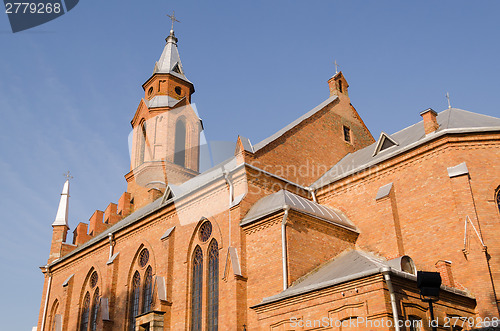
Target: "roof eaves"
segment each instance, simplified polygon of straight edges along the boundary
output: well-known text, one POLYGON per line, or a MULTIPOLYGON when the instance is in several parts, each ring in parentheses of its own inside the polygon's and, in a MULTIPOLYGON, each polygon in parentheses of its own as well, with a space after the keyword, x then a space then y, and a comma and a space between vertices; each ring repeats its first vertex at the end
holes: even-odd
MULTIPOLYGON (((218 176, 191 189, 180 194, 179 196, 169 199, 162 204, 163 197, 158 198, 158 199, 133 213, 114 225, 75 249, 62 257, 49 264, 49 268, 63 261, 90 246, 103 240, 107 239, 108 234, 116 232, 150 215, 160 209, 171 204, 209 184, 223 177, 223 173, 221 176, 218 176), (146 209, 151 208, 150 211, 146 209)), ((243 163, 228 171, 231 172, 236 171, 243 167, 244 163, 243 163)))
MULTIPOLYGON (((431 135, 427 135, 423 138, 400 149, 396 150, 370 162, 364 164, 347 172, 343 173, 328 180, 324 183, 321 182, 321 178, 315 182, 310 186, 314 189, 318 189, 339 180, 366 169, 372 166, 385 161, 396 156, 430 141, 438 138, 444 135, 451 134, 473 133, 480 132, 487 132, 500 131, 500 126, 495 126, 491 127, 463 128, 458 128, 446 129, 439 131, 431 135)), ((365 148, 369 148, 372 146, 368 146, 365 148)), ((336 167, 334 166, 332 169, 336 167)))

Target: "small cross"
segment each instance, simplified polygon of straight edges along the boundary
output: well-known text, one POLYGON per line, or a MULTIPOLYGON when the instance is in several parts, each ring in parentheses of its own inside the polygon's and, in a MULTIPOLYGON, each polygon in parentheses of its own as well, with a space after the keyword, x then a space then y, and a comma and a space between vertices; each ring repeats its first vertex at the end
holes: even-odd
POLYGON ((62 175, 68 179, 68 180, 73 178, 75 177, 71 176, 70 171, 68 171, 62 175))
POLYGON ((339 65, 337 64, 336 60, 334 61, 336 74, 338 73, 338 69, 339 65))
POLYGON ((181 22, 177 20, 175 16, 175 12, 174 10, 172 15, 167 15, 169 14, 165 15, 170 18, 172 22, 172 25, 171 30, 175 29, 174 28, 174 22, 179 22, 179 23, 181 22))
POLYGON ((446 96, 448 103, 449 109, 453 108, 451 106, 449 93, 447 91, 446 96))

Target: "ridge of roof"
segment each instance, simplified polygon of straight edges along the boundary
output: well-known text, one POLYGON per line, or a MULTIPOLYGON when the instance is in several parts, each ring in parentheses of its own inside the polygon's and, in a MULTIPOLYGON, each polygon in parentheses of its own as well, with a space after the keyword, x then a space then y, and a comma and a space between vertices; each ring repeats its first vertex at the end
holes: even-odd
POLYGON ((240 221, 240 226, 244 226, 252 223, 266 216, 288 207, 292 210, 302 213, 310 215, 327 222, 347 229, 351 231, 359 232, 356 226, 344 215, 338 211, 302 197, 289 191, 282 189, 282 190, 266 196, 257 201, 250 209, 245 217, 240 221))
POLYGON ((424 128, 423 121, 419 121, 389 136, 400 144, 381 151, 373 156, 373 151, 378 141, 364 148, 348 154, 311 185, 312 188, 317 189, 377 164, 446 134, 479 132, 500 131, 500 118, 480 114, 455 108, 449 108, 439 113, 437 117, 439 128, 437 131, 426 135, 424 128))
POLYGON ((278 131, 272 135, 266 138, 253 146, 255 152, 256 152, 263 148, 283 135, 291 129, 312 116, 329 104, 338 99, 339 96, 333 95, 306 113, 295 120, 278 131))

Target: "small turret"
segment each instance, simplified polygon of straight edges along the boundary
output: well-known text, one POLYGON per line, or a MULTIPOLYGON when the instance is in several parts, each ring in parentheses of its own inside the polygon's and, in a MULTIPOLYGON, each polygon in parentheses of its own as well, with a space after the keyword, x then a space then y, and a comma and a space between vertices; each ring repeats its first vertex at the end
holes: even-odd
POLYGON ((60 201, 55 220, 52 225, 53 231, 51 246, 48 263, 50 263, 55 260, 59 258, 63 255, 63 245, 66 241, 67 233, 69 229, 68 222, 69 191, 69 177, 64 184, 63 189, 61 195, 60 201))

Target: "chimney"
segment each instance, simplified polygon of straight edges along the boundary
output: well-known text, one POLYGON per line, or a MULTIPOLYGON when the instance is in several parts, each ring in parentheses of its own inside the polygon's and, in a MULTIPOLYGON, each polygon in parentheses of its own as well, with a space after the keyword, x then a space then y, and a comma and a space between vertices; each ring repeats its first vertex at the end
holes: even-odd
POLYGON ((442 280, 443 285, 450 287, 455 287, 455 283, 453 277, 451 267, 451 261, 442 260, 438 260, 440 261, 436 262, 435 266, 438 272, 440 273, 442 280))
POLYGON ((437 113, 431 108, 429 108, 420 113, 421 117, 422 116, 424 124, 425 133, 426 135, 431 133, 434 132, 439 129, 439 125, 437 122, 437 113))

